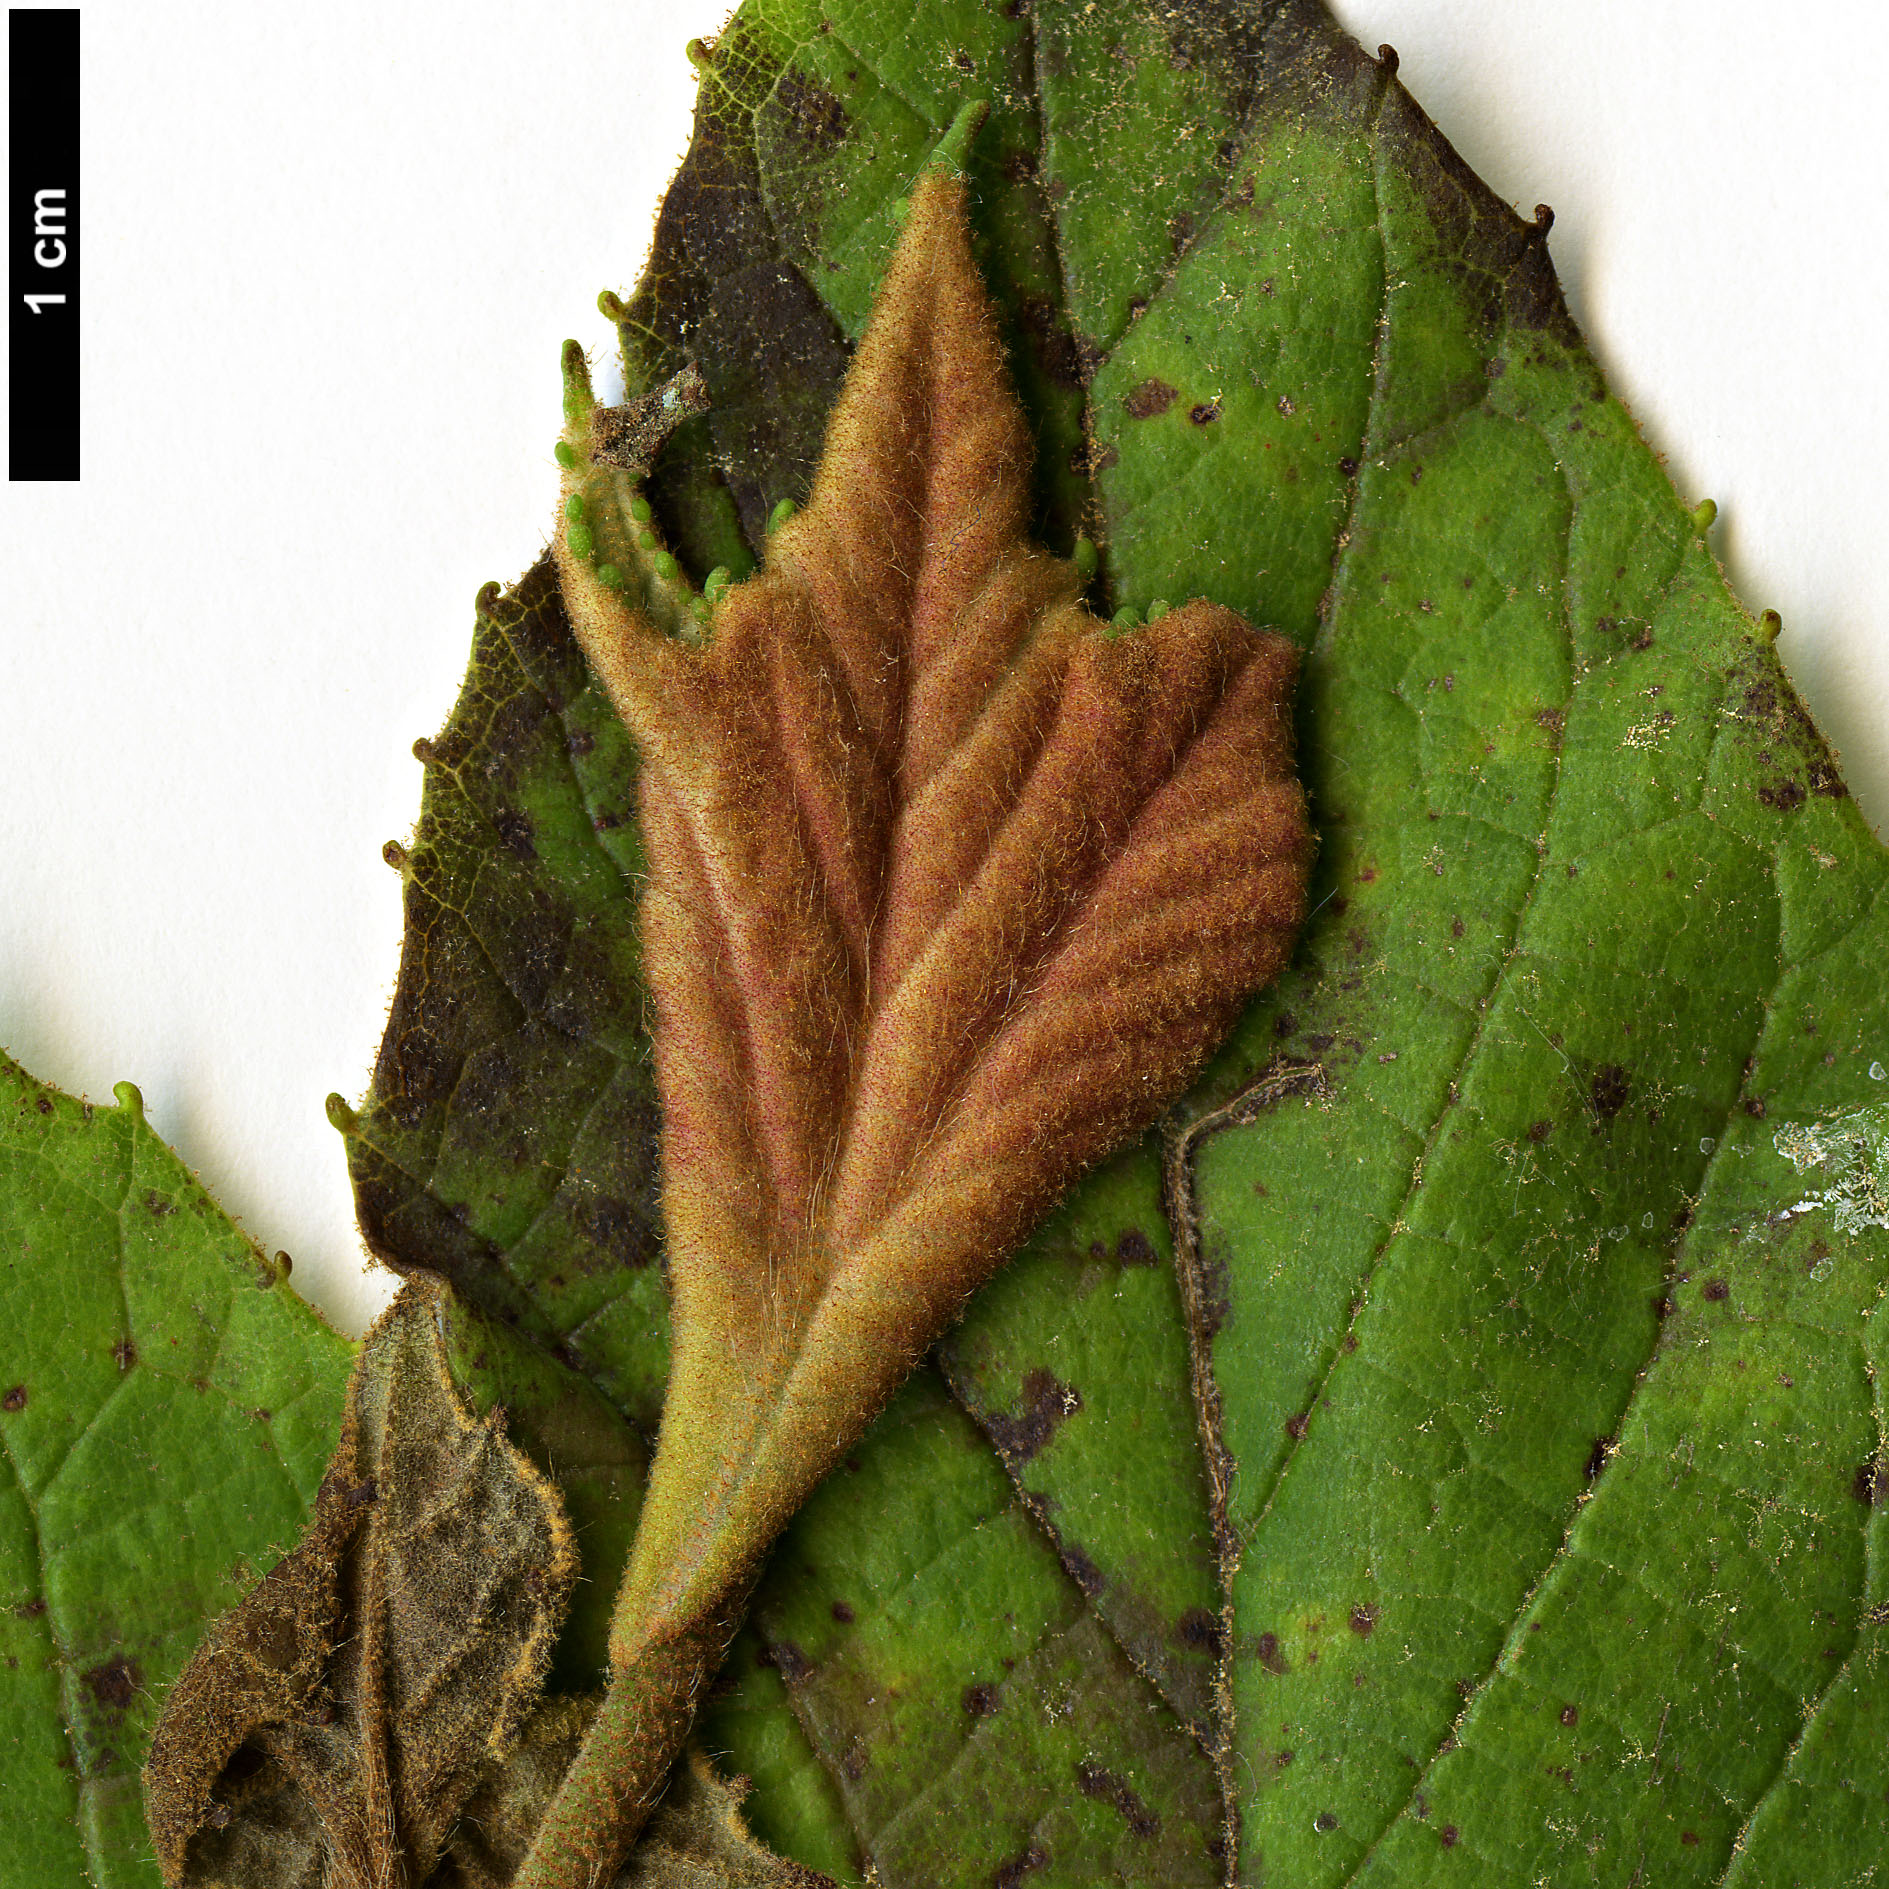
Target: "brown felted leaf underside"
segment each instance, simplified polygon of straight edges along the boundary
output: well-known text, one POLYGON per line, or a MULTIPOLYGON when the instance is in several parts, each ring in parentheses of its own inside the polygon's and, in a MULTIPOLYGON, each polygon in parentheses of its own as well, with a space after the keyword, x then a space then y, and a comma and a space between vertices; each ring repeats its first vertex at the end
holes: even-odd
POLYGON ((474 1419, 455 1390, 439 1340, 438 1284, 410 1284, 367 1337, 351 1383, 342 1434, 306 1538, 205 1640, 168 1699, 145 1772, 147 1815, 167 1883, 273 1889, 308 1881, 343 1889, 422 1882, 483 1768, 505 1747, 538 1694, 576 1572, 576 1557, 556 1489, 504 1438, 502 1411, 474 1419))
POLYGON ((705 647, 660 637, 561 542, 560 573, 578 637, 643 748, 642 816, 654 874, 642 916, 655 1028, 677 1337, 662 1450, 694 1457, 693 1487, 747 1485, 773 1528, 975 1289, 1076 1175, 1154 1117, 1286 956, 1301 917, 1310 844, 1290 749, 1291 646, 1204 602, 1119 634, 1084 609, 1078 572, 1027 541, 1032 448, 966 234, 963 185, 934 169, 915 187, 905 236, 831 422, 809 506, 774 535, 764 573, 722 597, 705 647))

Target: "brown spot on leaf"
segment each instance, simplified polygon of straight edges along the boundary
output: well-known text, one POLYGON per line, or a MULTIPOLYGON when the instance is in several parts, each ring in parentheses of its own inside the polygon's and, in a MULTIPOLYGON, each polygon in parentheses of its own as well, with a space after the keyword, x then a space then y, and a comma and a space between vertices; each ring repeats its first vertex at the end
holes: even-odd
POLYGON ((1123 397, 1123 405, 1130 417, 1138 420, 1158 416, 1166 412, 1178 397, 1178 390, 1158 378, 1150 377, 1139 384, 1123 397))
POLYGON ((827 156, 845 139, 849 119, 839 98, 828 88, 806 78, 799 69, 790 65, 782 74, 775 88, 775 97, 782 108, 788 130, 815 157, 827 156))
POLYGON ((1702 1288, 1702 1296, 1706 1301, 1716 1303, 1729 1299, 1730 1289, 1728 1282, 1721 1278, 1714 1278, 1706 1282, 1702 1288))
POLYGON ((146 1190, 143 1198, 146 1209, 154 1217, 166 1217, 176 1212, 175 1204, 163 1198, 154 1190, 146 1190))
POLYGON ((1353 1633, 1361 1637, 1369 1637, 1374 1630, 1378 1616, 1378 1609, 1375 1604, 1365 1603, 1352 1607, 1349 1618, 1349 1624, 1353 1633))
POLYGON ((1687 1847, 1697 1847, 1701 1840, 1696 1832, 1689 1830, 1683 1830, 1679 1839, 1682 1846, 1687 1847))
POLYGON ((1327 1833, 1338 1827, 1339 1820, 1335 1812, 1327 1810, 1318 1814, 1314 1821, 1314 1829, 1321 1833, 1327 1833))
POLYGON ((963 1708, 973 1720, 979 1720, 993 1716, 1000 1708, 1000 1692, 997 1686, 988 1682, 979 1682, 966 1687, 963 1694, 963 1708))
POLYGON ((1255 1654, 1264 1668, 1277 1676, 1282 1676, 1288 1672, 1289 1668, 1280 1647, 1277 1635, 1270 1631, 1264 1631, 1259 1635, 1255 1645, 1255 1654))
POLYGON ((1857 1500, 1871 1507, 1882 1507, 1889 1503, 1889 1462, 1879 1458, 1865 1463, 1856 1471, 1851 1484, 1852 1493, 1857 1500))
POLYGON ((37 1097, 35 1105, 37 1110, 42 1116, 49 1115, 53 1112, 53 1104, 48 1097, 42 1095, 37 1097))
POLYGON ((0 1410, 9 1413, 17 1412, 25 1407, 28 1401, 28 1392, 26 1386, 22 1383, 13 1385, 0 1395, 0 1410))
POLYGON ((1559 1715, 1560 1722, 1563 1726, 1572 1727, 1578 1722, 1579 1714, 1578 1707, 1572 1703, 1564 1705, 1559 1715))
POLYGON ((1585 1465, 1585 1479, 1590 1483, 1598 1479, 1606 1467, 1617 1447, 1616 1439, 1611 1436, 1603 1436, 1595 1440, 1585 1465))
POLYGON ((1459 1840, 1459 1830, 1452 1824, 1445 1824, 1439 1832, 1439 1840, 1443 1848, 1453 1848, 1459 1840))
POLYGON ((47 1603, 43 1597, 36 1597, 14 1607, 16 1617, 24 1619, 36 1618, 43 1615, 47 1609, 47 1603))
POLYGON ((130 1370, 138 1361, 138 1351, 134 1340, 127 1336, 120 1339, 113 1347, 113 1355, 118 1368, 122 1373, 130 1370))
POLYGON ((855 1611, 850 1604, 843 1600, 836 1600, 831 1603, 830 1612, 833 1619, 841 1625, 851 1625, 856 1617, 855 1611))
POLYGON ((1788 777, 1762 786, 1758 789, 1758 799, 1764 804, 1782 813, 1793 813, 1802 807, 1807 798, 1805 788, 1793 778, 1788 777))
POLYGON ((1189 417, 1192 424, 1196 426, 1204 426, 1214 423, 1220 416, 1220 401, 1216 399, 1197 404, 1190 409, 1189 417))
POLYGON ((1159 1834, 1161 1823, 1159 1817, 1146 1806, 1124 1778, 1107 1768, 1086 1761, 1078 1764, 1076 1773, 1078 1786, 1084 1796, 1109 1804, 1121 1814, 1133 1834, 1138 1838, 1149 1839, 1159 1834))
POLYGON ((1546 1140, 1552 1132, 1553 1123, 1545 1118, 1532 1123, 1526 1132, 1527 1140, 1537 1145, 1546 1140))

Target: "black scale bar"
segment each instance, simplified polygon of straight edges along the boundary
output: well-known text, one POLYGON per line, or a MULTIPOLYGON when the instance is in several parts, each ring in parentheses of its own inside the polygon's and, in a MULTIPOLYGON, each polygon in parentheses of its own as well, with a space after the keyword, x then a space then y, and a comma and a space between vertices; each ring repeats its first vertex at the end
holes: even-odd
POLYGON ((10 8, 9 131, 10 412, 9 477, 11 481, 77 481, 79 469, 79 11, 75 8, 36 10, 10 8))

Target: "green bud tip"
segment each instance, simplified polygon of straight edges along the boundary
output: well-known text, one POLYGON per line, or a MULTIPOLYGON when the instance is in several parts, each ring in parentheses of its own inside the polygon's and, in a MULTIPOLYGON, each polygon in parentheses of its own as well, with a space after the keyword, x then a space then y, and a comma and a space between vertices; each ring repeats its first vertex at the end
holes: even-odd
POLYGON ((1072 561, 1080 577, 1085 584, 1093 580, 1099 568, 1099 553, 1094 541, 1086 536, 1077 538, 1073 552, 1072 561))
POLYGON ((594 538, 591 529, 584 523, 573 523, 567 526, 566 541, 572 554, 580 558, 590 558, 594 549, 594 538))
POLYGON ((1146 621, 1152 624, 1169 613, 1171 606, 1166 598, 1157 598, 1150 603, 1146 616, 1146 621))
POLYGON ((144 1105, 140 1090, 131 1082, 120 1082, 114 1085, 113 1094, 118 1105, 136 1118, 143 1119, 144 1105))
POLYGON ((632 498, 629 508, 631 517, 637 524, 648 524, 652 518, 652 510, 648 500, 639 495, 632 498))
POLYGON ((1139 627, 1141 622, 1139 614, 1131 608, 1126 607, 1116 613, 1111 620, 1111 627, 1117 630, 1125 630, 1139 627))
POLYGON ((582 520, 585 514, 585 503, 582 494, 573 493, 566 500, 564 509, 566 517, 573 521, 582 520))
POLYGON ((703 596, 712 603, 730 585, 732 574, 728 565, 716 566, 708 575, 703 585, 703 596))
POLYGON ((788 498, 783 498, 773 507, 768 519, 766 529, 769 534, 775 532, 793 517, 797 509, 795 502, 788 498))
POLYGON ((1783 627, 1780 614, 1775 609, 1768 609, 1760 616, 1759 627, 1760 633, 1766 642, 1775 642, 1781 633, 1783 627))
POLYGON ((332 1093, 326 1098, 325 1110, 329 1124, 342 1134, 352 1134, 358 1125, 358 1116, 340 1094, 332 1093))
POLYGON ((554 447, 554 455, 559 465, 567 470, 575 469, 578 463, 577 458, 571 447, 561 438, 554 447))
POLYGON ((979 99, 966 102, 959 110, 928 161, 932 165, 947 169, 960 178, 965 174, 970 146, 989 114, 989 101, 979 99))
POLYGON ((699 71, 706 71, 712 68, 713 62, 711 49, 708 43, 699 37, 693 37, 685 44, 684 52, 693 68, 699 71))
POLYGON ((1701 535, 1709 530, 1716 520, 1718 512, 1716 502, 1706 498, 1693 510, 1692 517, 1696 529, 1701 535))
POLYGON ((680 575, 680 568, 674 556, 666 550, 657 554, 654 563, 657 575, 665 583, 674 584, 680 575))
POLYGON ((597 304, 600 313, 614 324, 621 324, 628 319, 628 311, 624 304, 614 291, 606 289, 599 292, 597 304))
POLYGON ((612 563, 605 563, 597 566, 597 577, 604 586, 613 590, 622 588, 625 580, 622 571, 612 563))

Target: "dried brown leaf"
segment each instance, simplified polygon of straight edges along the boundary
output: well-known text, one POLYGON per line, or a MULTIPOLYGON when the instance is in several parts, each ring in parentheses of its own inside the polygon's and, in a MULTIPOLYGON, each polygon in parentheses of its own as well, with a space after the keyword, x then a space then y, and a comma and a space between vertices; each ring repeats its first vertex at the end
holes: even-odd
MULTIPOLYGON (((638 1845, 611 1884, 611 1889, 834 1889, 830 1878, 773 1854, 753 1837, 738 1811, 749 1790, 746 1778, 725 1779, 701 1750, 691 1747, 678 1763, 638 1845)), ((508 1889, 543 1814, 595 1712, 596 1699, 571 1697, 547 1700, 526 1723, 509 1757, 492 1767, 464 1809, 440 1866, 427 1889, 508 1889)))
POLYGON ((170 1694, 145 1771, 147 1815, 166 1883, 202 1889, 290 1889, 305 1882, 335 1889, 387 1889, 423 1881, 487 1763, 506 1749, 539 1692, 578 1565, 560 1500, 553 1485, 505 1439, 502 1410, 473 1417, 455 1389, 440 1336, 445 1287, 410 1283, 365 1340, 349 1390, 343 1430, 304 1540, 211 1632, 170 1694))

